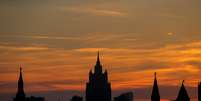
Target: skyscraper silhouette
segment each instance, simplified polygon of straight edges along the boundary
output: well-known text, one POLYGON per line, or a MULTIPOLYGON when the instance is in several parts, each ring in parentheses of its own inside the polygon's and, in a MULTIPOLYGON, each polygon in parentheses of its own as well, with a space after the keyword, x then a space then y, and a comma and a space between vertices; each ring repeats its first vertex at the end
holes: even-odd
POLYGON ((201 101, 201 82, 199 82, 198 87, 198 101, 201 101))
POLYGON ((156 73, 155 71, 154 78, 154 82, 152 90, 151 101, 160 101, 160 96, 157 82, 156 73))
POLYGON ((87 82, 86 87, 86 101, 111 101, 111 85, 108 80, 108 77, 107 70, 105 70, 104 74, 102 70, 102 65, 101 65, 99 56, 99 52, 98 52, 96 64, 94 70, 94 74, 91 69, 89 73, 89 82, 87 82))
POLYGON ((184 80, 183 80, 180 90, 176 99, 176 101, 190 101, 189 95, 188 94, 185 88, 184 84, 184 80))
POLYGON ((24 92, 24 86, 22 73, 22 69, 20 66, 20 71, 18 83, 18 88, 16 96, 14 99, 14 101, 25 101, 26 100, 26 96, 24 92))

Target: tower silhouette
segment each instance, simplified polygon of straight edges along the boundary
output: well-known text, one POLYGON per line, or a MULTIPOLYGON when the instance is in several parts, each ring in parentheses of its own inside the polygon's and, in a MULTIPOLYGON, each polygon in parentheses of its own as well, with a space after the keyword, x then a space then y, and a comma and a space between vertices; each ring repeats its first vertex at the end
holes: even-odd
POLYGON ((16 96, 14 99, 14 101, 25 101, 26 97, 26 96, 24 92, 24 85, 22 73, 22 69, 20 66, 20 73, 18 83, 18 88, 16 96))
POLYGON ((201 82, 199 82, 198 87, 198 101, 201 101, 201 82))
POLYGON ((183 79, 182 84, 180 90, 177 97, 176 101, 190 101, 190 99, 188 94, 185 88, 184 84, 184 80, 183 79))
POLYGON ((29 97, 26 97, 24 90, 24 85, 22 72, 22 68, 20 66, 20 73, 18 83, 18 88, 16 96, 13 100, 14 101, 45 101, 45 98, 41 97, 37 97, 33 96, 29 97))
POLYGON ((98 52, 96 64, 94 68, 94 74, 91 69, 89 73, 89 82, 87 82, 86 87, 86 101, 111 101, 111 85, 108 80, 108 76, 107 71, 106 69, 104 73, 103 74, 102 67, 99 56, 99 52, 98 52))
POLYGON ((157 82, 156 73, 155 71, 154 76, 154 82, 152 90, 151 101, 160 101, 160 96, 157 82))

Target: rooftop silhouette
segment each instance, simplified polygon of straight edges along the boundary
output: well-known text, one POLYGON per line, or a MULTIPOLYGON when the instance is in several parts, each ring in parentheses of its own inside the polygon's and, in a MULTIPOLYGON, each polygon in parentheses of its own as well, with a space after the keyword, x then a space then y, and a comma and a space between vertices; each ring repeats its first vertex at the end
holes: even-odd
POLYGON ((133 101, 133 92, 128 92, 121 94, 121 95, 114 98, 114 101, 133 101))
POLYGON ((75 97, 74 95, 70 101, 83 101, 83 98, 80 96, 75 95, 75 97))

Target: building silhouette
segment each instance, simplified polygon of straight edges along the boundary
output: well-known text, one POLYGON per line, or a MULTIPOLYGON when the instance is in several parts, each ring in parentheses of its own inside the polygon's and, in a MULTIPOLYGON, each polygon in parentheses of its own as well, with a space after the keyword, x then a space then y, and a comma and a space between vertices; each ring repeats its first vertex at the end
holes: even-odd
POLYGON ((18 88, 16 96, 14 99, 14 101, 25 101, 26 100, 26 96, 24 92, 24 86, 22 73, 22 69, 20 66, 20 73, 18 83, 18 88))
POLYGON ((190 99, 186 89, 185 90, 184 81, 183 79, 182 84, 177 97, 176 100, 177 101, 190 101, 190 99))
POLYGON ((22 68, 20 66, 20 71, 18 83, 18 88, 16 96, 13 100, 14 101, 44 101, 46 100, 42 97, 37 97, 33 96, 29 97, 26 97, 24 90, 24 85, 22 72, 22 68))
POLYGON ((26 100, 27 101, 44 101, 46 100, 42 97, 38 97, 32 96, 31 97, 27 97, 26 100))
POLYGON ((103 73, 101 62, 100 64, 99 53, 100 52, 98 52, 96 64, 94 68, 94 72, 91 71, 93 70, 90 70, 89 75, 89 80, 86 84, 86 101, 111 101, 111 85, 109 81, 108 80, 108 76, 107 71, 106 69, 103 73))
POLYGON ((124 93, 119 96, 118 96, 114 98, 114 101, 133 101, 133 93, 131 92, 126 92, 128 93, 124 93))
POLYGON ((157 82, 156 71, 154 74, 154 82, 152 90, 151 101, 160 101, 160 96, 157 82))
POLYGON ((83 101, 83 97, 79 96, 73 96, 71 100, 69 101, 83 101))
POLYGON ((199 82, 198 87, 198 101, 201 101, 201 82, 199 82))

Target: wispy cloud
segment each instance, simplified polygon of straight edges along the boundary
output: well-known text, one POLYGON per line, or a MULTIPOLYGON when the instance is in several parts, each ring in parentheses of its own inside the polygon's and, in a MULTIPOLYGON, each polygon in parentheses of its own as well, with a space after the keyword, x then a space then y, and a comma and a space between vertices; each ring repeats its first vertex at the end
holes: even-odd
MULTIPOLYGON (((56 89, 64 89, 67 87, 74 89, 79 89, 83 90, 84 87, 82 86, 87 80, 87 76, 89 69, 93 68, 94 63, 96 60, 96 52, 101 50, 101 61, 103 61, 104 68, 108 69, 110 73, 110 81, 113 82, 113 89, 123 89, 126 87, 135 88, 144 87, 152 84, 153 74, 154 72, 158 72, 160 76, 160 83, 163 85, 167 84, 170 85, 178 85, 178 82, 182 79, 187 80, 187 86, 196 86, 196 77, 200 76, 200 70, 198 67, 201 53, 199 52, 201 43, 200 41, 191 41, 193 42, 179 43, 169 44, 165 46, 147 49, 146 47, 144 48, 114 47, 92 47, 88 46, 68 49, 55 47, 50 48, 45 46, 38 45, 22 46, 17 46, 10 44, 4 44, 0 45, 0 51, 7 52, 6 54, 2 54, 2 61, 6 63, 15 63, 15 65, 11 64, 3 64, 1 70, 2 71, 8 71, 0 75, 0 76, 4 77, 8 76, 12 74, 15 78, 14 71, 10 71, 5 67, 12 67, 18 64, 23 63, 26 68, 29 79, 25 81, 29 84, 31 81, 37 82, 33 80, 41 81, 45 80, 50 77, 53 81, 59 79, 57 78, 59 75, 61 81, 68 79, 73 79, 72 84, 71 83, 64 84, 60 83, 55 83, 50 86, 56 89), (22 51, 21 54, 15 52, 22 51), (168 81, 173 81, 176 83, 171 83, 168 81), (72 74, 73 78, 68 76, 72 74), (144 79, 138 79, 141 78, 146 78, 144 79), (72 85, 75 83, 77 85, 72 85), (134 76, 138 75, 138 77, 134 76), (13 51, 6 51, 11 50, 13 51)), ((31 36, 28 38, 39 39, 60 39, 58 40, 66 39, 75 39, 71 37, 53 36, 44 36, 31 36)), ((86 40, 90 42, 89 38, 94 39, 98 39, 98 37, 105 38, 101 35, 92 35, 85 37, 78 37, 74 40, 86 40)), ((121 39, 121 37, 125 38, 129 38, 128 36, 124 35, 114 37, 114 36, 108 34, 108 39, 101 40, 101 42, 108 40, 121 39)), ((39 89, 49 89, 44 87, 39 89)), ((11 82, 14 80, 9 78, 11 82)))
POLYGON ((96 52, 100 51, 105 52, 124 52, 122 51, 129 52, 130 51, 131 53, 132 49, 120 48, 81 48, 79 49, 74 49, 74 51, 83 52, 96 52))
POLYGON ((0 49, 3 50, 1 49, 5 50, 18 51, 45 51, 49 49, 48 47, 34 46, 8 46, 0 45, 0 49))
POLYGON ((91 15, 104 16, 125 16, 128 14, 126 13, 121 11, 109 9, 105 9, 92 7, 64 7, 66 8, 61 8, 64 10, 76 13, 91 14, 91 15))
POLYGON ((35 36, 30 36, 30 38, 37 39, 47 39, 60 40, 80 40, 80 38, 78 37, 70 37, 62 36, 64 37, 60 36, 51 36, 41 35, 37 35, 35 36))

